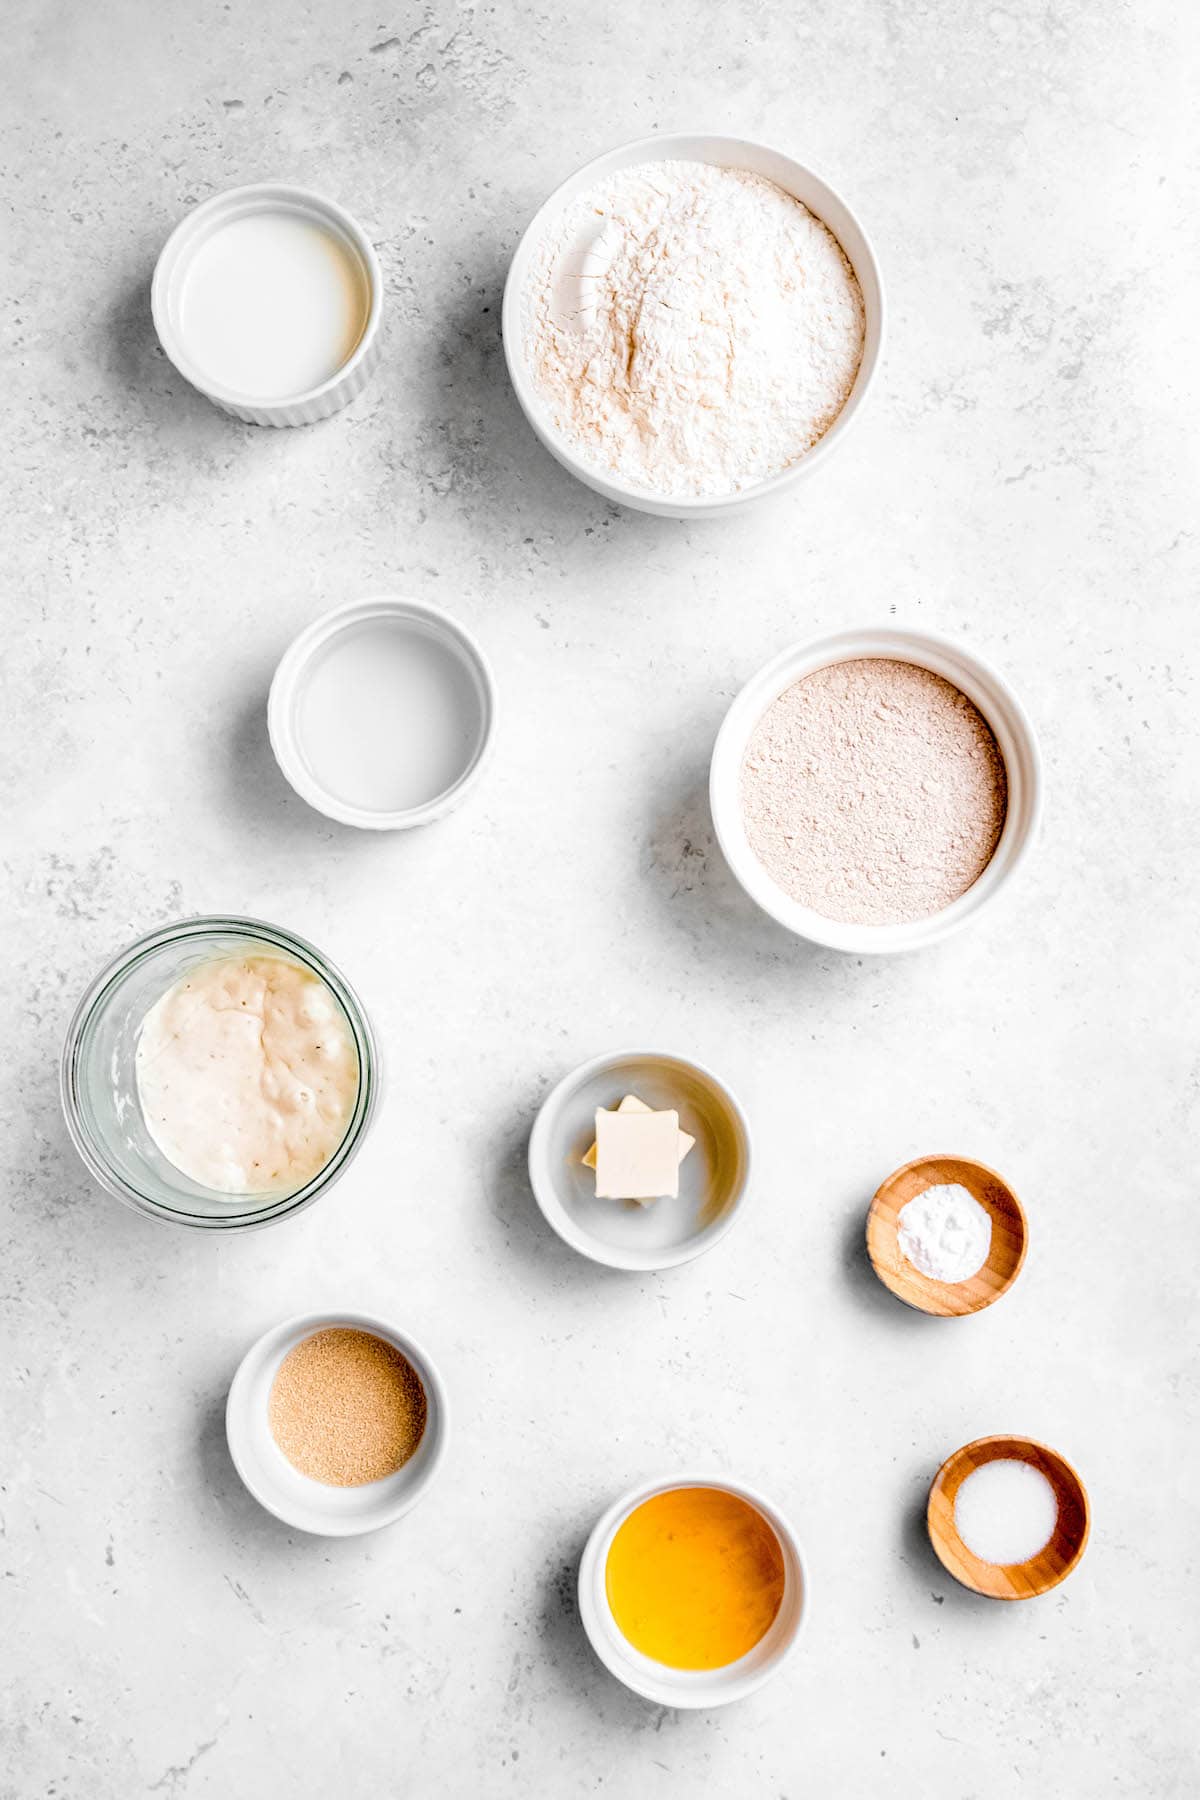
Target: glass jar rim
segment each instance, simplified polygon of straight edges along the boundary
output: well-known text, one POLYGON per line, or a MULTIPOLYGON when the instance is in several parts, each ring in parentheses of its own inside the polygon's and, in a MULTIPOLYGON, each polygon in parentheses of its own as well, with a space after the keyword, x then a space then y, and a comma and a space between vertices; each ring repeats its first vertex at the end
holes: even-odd
POLYGON ((107 1192, 140 1213, 191 1228, 223 1231, 256 1229, 303 1210, 340 1176, 357 1152, 374 1114, 379 1084, 379 1056, 375 1036, 361 999, 342 971, 306 939, 288 929, 245 915, 192 915, 146 933, 112 957, 88 985, 76 1007, 66 1033, 60 1066, 60 1095, 68 1134, 90 1174, 107 1192), (347 1018, 359 1060, 359 1083, 354 1108, 340 1144, 326 1163, 301 1189, 249 1210, 216 1215, 191 1212, 167 1205, 129 1182, 110 1162, 90 1130, 79 1100, 77 1076, 80 1051, 88 1026, 114 987, 149 954, 175 943, 220 936, 241 936, 293 955, 327 985, 347 1018))

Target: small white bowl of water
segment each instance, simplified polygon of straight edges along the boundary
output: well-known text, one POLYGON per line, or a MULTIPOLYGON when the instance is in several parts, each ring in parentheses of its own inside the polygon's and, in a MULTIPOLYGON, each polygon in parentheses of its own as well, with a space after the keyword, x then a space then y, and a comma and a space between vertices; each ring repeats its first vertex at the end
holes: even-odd
POLYGON ((441 609, 408 598, 380 597, 351 602, 322 616, 296 638, 285 653, 273 678, 268 705, 268 734, 280 768, 296 792, 310 805, 339 822, 367 829, 405 829, 429 822, 456 807, 481 775, 492 748, 496 706, 494 681, 485 655, 473 635, 441 609))

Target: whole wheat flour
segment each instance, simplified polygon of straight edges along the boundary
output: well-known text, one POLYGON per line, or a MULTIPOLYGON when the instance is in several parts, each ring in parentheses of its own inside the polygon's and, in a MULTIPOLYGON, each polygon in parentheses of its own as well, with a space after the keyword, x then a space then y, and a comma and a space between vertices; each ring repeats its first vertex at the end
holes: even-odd
POLYGON ((951 683, 923 667, 888 659, 856 659, 822 667, 788 687, 767 709, 749 741, 741 773, 741 803, 749 844, 773 880, 793 899, 831 919, 858 924, 895 924, 928 917, 962 895, 987 867, 999 840, 1008 801, 1004 762, 990 728, 974 704, 951 683))
POLYGON ((559 231, 540 246, 525 299, 525 356, 553 423, 583 459, 633 485, 672 496, 709 496, 737 491, 791 467, 828 431, 850 394, 864 349, 864 309, 858 282, 838 241, 822 222, 778 185, 751 172, 686 161, 663 161, 622 170, 568 207, 559 231))

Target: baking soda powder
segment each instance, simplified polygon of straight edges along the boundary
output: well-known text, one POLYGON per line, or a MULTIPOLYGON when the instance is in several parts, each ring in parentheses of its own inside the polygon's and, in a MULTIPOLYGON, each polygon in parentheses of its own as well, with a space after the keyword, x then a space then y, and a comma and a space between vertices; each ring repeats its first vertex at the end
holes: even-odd
POLYGON ((897 1225, 899 1248, 906 1259, 924 1275, 939 1282, 956 1283, 971 1279, 986 1263, 991 1246, 992 1222, 990 1213, 960 1184, 929 1186, 899 1211, 897 1225))

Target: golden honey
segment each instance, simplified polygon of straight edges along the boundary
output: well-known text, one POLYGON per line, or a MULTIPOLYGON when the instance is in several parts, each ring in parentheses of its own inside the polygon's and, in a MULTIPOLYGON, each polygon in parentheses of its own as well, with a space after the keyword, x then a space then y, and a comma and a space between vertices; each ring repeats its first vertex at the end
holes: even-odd
POLYGON ((607 1557, 605 1573, 607 1599, 616 1623, 628 1642, 645 1656, 679 1670, 709 1670, 729 1665, 754 1648, 770 1629, 782 1602, 785 1584, 784 1558, 775 1532, 756 1508, 732 1493, 708 1487, 680 1487, 654 1496, 637 1507, 617 1530, 607 1557))

